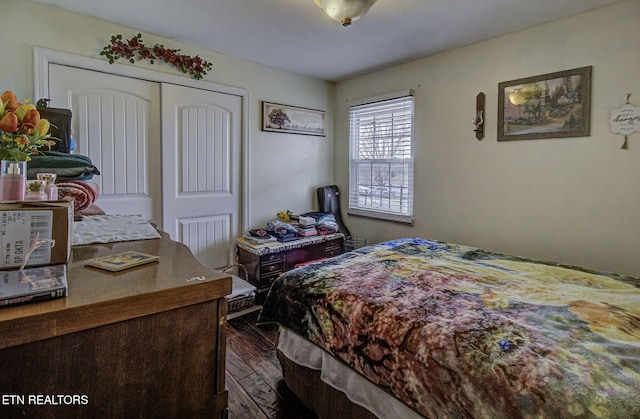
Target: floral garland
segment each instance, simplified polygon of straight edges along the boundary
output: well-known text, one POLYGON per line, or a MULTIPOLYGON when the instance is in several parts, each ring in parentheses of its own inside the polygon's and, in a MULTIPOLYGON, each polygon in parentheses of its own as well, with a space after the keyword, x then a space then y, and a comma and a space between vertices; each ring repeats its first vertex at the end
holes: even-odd
POLYGON ((189 73, 196 79, 200 79, 211 69, 212 64, 202 59, 198 56, 192 57, 187 55, 181 54, 179 49, 168 49, 160 44, 156 44, 151 48, 147 47, 143 42, 141 34, 139 33, 131 39, 123 41, 123 37, 119 34, 111 37, 111 43, 104 47, 100 54, 108 59, 110 64, 121 58, 126 58, 129 62, 134 63, 135 61, 134 57, 140 60, 148 59, 151 64, 156 60, 164 61, 173 65, 180 69, 184 73, 189 73))

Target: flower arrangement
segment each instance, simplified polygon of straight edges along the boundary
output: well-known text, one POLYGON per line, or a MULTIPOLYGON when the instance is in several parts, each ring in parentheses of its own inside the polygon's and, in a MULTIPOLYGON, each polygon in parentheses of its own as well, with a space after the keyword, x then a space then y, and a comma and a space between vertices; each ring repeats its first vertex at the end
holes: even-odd
POLYGON ((293 213, 289 210, 283 210, 279 212, 276 215, 280 221, 287 223, 289 223, 291 220, 291 215, 293 215, 293 213))
POLYGON ((48 120, 40 118, 40 114, 34 105, 27 100, 20 104, 12 91, 4 91, 0 97, 0 160, 29 161, 31 155, 39 154, 40 148, 53 146, 55 142, 49 133, 50 125, 48 120))
POLYGON ((157 60, 164 61, 177 67, 184 73, 189 73, 196 79, 200 79, 211 69, 212 64, 204 60, 198 56, 192 57, 187 55, 181 54, 179 49, 168 49, 159 43, 150 48, 145 45, 142 39, 142 35, 139 33, 131 39, 123 41, 123 37, 119 34, 112 36, 110 44, 104 47, 100 54, 108 59, 110 64, 121 58, 126 58, 131 63, 135 62, 134 56, 138 61, 146 59, 152 64, 157 60))

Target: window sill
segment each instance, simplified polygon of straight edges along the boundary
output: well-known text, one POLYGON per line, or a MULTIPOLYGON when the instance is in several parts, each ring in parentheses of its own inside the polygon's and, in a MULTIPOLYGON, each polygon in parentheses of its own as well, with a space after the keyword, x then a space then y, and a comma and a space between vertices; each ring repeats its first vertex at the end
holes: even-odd
POLYGON ((375 211, 371 211, 355 209, 349 209, 347 213, 349 215, 370 218, 376 219, 384 221, 390 221, 413 226, 414 221, 412 216, 407 216, 397 215, 381 212, 375 211))

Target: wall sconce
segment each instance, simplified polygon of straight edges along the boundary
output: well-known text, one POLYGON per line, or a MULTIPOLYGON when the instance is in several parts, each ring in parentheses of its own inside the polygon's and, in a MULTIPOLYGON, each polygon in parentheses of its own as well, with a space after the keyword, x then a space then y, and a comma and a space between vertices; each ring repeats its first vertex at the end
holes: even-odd
POLYGON ((362 17, 377 0, 314 0, 315 4, 325 12, 331 19, 340 23, 345 27, 349 26, 355 21, 362 17))
POLYGON ((484 122, 483 117, 483 111, 481 110, 477 110, 476 113, 473 123, 475 126, 474 132, 475 130, 476 132, 481 129, 484 122))
POLYGON ((477 140, 481 141, 484 137, 484 122, 485 100, 485 94, 481 91, 476 97, 476 108, 473 123, 475 127, 474 131, 476 136, 477 140))

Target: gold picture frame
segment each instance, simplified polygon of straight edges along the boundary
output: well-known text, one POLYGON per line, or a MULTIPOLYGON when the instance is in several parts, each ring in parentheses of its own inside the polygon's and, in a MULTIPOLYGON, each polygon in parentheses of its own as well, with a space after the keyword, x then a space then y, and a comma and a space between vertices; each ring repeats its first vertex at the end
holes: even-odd
POLYGON ((573 69, 499 83, 498 92, 498 141, 575 137, 590 136, 590 101, 592 66, 573 69))

